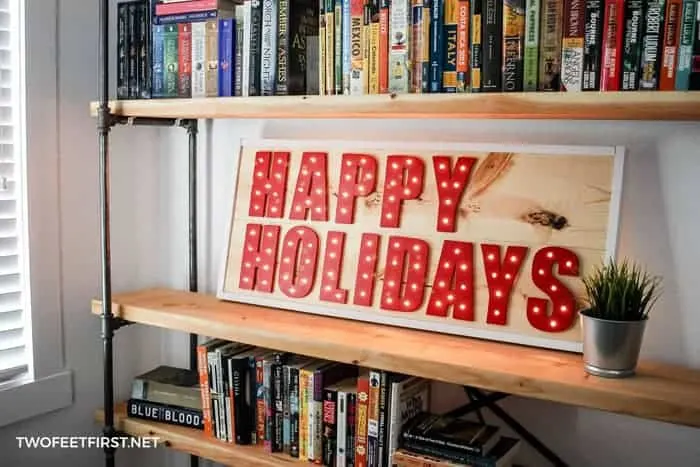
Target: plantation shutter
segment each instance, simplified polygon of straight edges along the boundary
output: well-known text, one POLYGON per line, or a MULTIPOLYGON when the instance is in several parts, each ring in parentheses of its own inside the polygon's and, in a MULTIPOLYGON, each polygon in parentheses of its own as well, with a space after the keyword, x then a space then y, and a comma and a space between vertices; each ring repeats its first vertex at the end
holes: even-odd
POLYGON ((17 182, 22 180, 21 150, 17 142, 20 134, 17 127, 19 120, 19 110, 18 106, 20 89, 18 25, 20 18, 18 0, 0 0, 0 381, 11 378, 27 370, 29 359, 29 342, 23 305, 23 277, 22 236, 22 191, 17 182))

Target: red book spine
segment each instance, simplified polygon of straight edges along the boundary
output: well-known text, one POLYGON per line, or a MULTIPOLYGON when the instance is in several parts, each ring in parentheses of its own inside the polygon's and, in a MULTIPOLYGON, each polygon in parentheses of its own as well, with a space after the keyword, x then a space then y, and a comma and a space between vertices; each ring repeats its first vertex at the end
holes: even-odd
POLYGON ((355 431, 356 435, 355 448, 355 467, 367 467, 367 437, 368 423, 369 401, 369 379, 367 374, 358 378, 357 385, 356 414, 356 424, 355 431))
POLYGON ((161 3, 156 5, 155 10, 156 16, 174 15, 198 12, 212 10, 216 10, 218 7, 219 0, 191 0, 191 1, 168 3, 161 3))
POLYGON ((203 427, 205 435, 213 436, 213 432, 211 408, 211 401, 209 385, 207 350, 205 346, 201 345, 197 347, 197 358, 200 390, 202 401, 202 405, 203 427))
POLYGON ((619 91, 621 87, 622 47, 624 32, 624 0, 606 0, 604 10, 603 42, 602 43, 603 53, 602 62, 603 64, 601 76, 600 91, 619 91))
POLYGON ((382 6, 380 7, 379 26, 380 30, 379 37, 379 93, 388 93, 388 58, 389 36, 389 8, 383 5, 387 2, 382 2, 382 6))
POLYGON ((178 92, 179 96, 184 98, 191 97, 191 63, 192 55, 191 50, 192 36, 190 23, 180 23, 178 26, 178 74, 178 92))
POLYGON ((666 14, 663 42, 662 57, 659 86, 659 90, 675 90, 676 73, 678 49, 680 37, 680 24, 682 8, 682 0, 668 0, 666 14))

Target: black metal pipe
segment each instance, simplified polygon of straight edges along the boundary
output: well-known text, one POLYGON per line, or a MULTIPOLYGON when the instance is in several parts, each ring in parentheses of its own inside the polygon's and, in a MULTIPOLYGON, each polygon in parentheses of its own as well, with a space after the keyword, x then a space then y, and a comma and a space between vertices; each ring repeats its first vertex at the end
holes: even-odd
POLYGON ((453 417, 460 417, 473 412, 476 412, 480 422, 485 423, 482 415, 480 409, 505 398, 509 396, 509 394, 500 392, 492 393, 487 396, 482 400, 475 400, 469 391, 469 387, 465 387, 465 391, 470 399, 470 402, 464 405, 454 409, 446 414, 453 417))
MULTIPOLYGON (((495 403, 489 403, 485 406, 510 427, 510 428, 544 457, 552 463, 556 467, 567 467, 566 463, 533 434, 511 416, 503 409, 495 403)), ((464 388, 478 401, 484 401, 487 397, 484 393, 477 389, 473 388, 464 388)))
MULTIPOLYGON (((101 235, 102 283, 102 323, 104 387, 104 420, 103 435, 111 438, 114 434, 113 350, 112 346, 113 332, 113 322, 111 288, 110 224, 109 209, 110 198, 108 141, 112 118, 108 105, 109 87, 108 75, 109 69, 108 35, 109 17, 109 0, 103 0, 99 2, 98 79, 99 84, 98 131, 98 142, 99 160, 98 164, 99 178, 99 204, 101 235)), ((110 443, 105 443, 105 467, 115 467, 115 450, 110 443)))
MULTIPOLYGON (((187 128, 189 143, 189 186, 188 190, 189 194, 189 236, 188 241, 189 261, 189 290, 192 292, 198 292, 198 248, 197 231, 198 227, 197 200, 197 144, 198 124, 197 120, 188 120, 182 125, 187 128)), ((190 368, 197 371, 197 352, 198 336, 195 334, 190 334, 189 339, 189 348, 190 368)), ((192 455, 190 457, 190 467, 199 467, 199 457, 192 455)))

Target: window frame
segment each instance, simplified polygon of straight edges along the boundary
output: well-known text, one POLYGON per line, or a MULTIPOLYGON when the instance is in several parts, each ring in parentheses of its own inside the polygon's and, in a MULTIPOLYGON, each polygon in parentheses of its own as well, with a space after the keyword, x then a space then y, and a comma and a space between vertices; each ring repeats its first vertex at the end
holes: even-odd
POLYGON ((58 0, 12 0, 19 4, 18 26, 20 35, 19 79, 14 75, 15 84, 19 83, 20 107, 18 135, 18 150, 24 150, 24 154, 21 186, 23 198, 21 204, 23 220, 22 225, 24 240, 28 243, 23 245, 25 273, 23 283, 28 286, 29 296, 24 298, 26 306, 25 325, 31 336, 27 346, 30 354, 29 371, 22 377, 0 384, 0 427, 72 405, 73 399, 72 371, 66 369, 64 354, 62 320, 61 289, 59 182, 58 117, 58 0))

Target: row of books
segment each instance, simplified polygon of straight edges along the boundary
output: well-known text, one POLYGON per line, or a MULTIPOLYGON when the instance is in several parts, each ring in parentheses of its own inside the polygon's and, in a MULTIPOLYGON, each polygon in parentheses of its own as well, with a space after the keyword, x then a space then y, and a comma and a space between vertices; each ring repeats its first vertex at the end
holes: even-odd
POLYGON ((464 419, 429 413, 430 381, 417 377, 349 365, 215 339, 211 339, 198 346, 198 371, 160 367, 135 379, 129 406, 129 415, 203 430, 208 435, 227 443, 260 446, 272 453, 286 453, 291 457, 321 465, 336 467, 354 466, 377 467, 409 465, 417 458, 426 456, 446 462, 440 465, 463 465, 496 466, 509 465, 519 446, 519 440, 501 435, 498 427, 464 419))
POLYGON ((119 4, 117 98, 242 96, 304 94, 342 94, 545 91, 700 90, 700 11, 697 0, 190 0, 171 2, 165 0, 139 0, 119 4))

